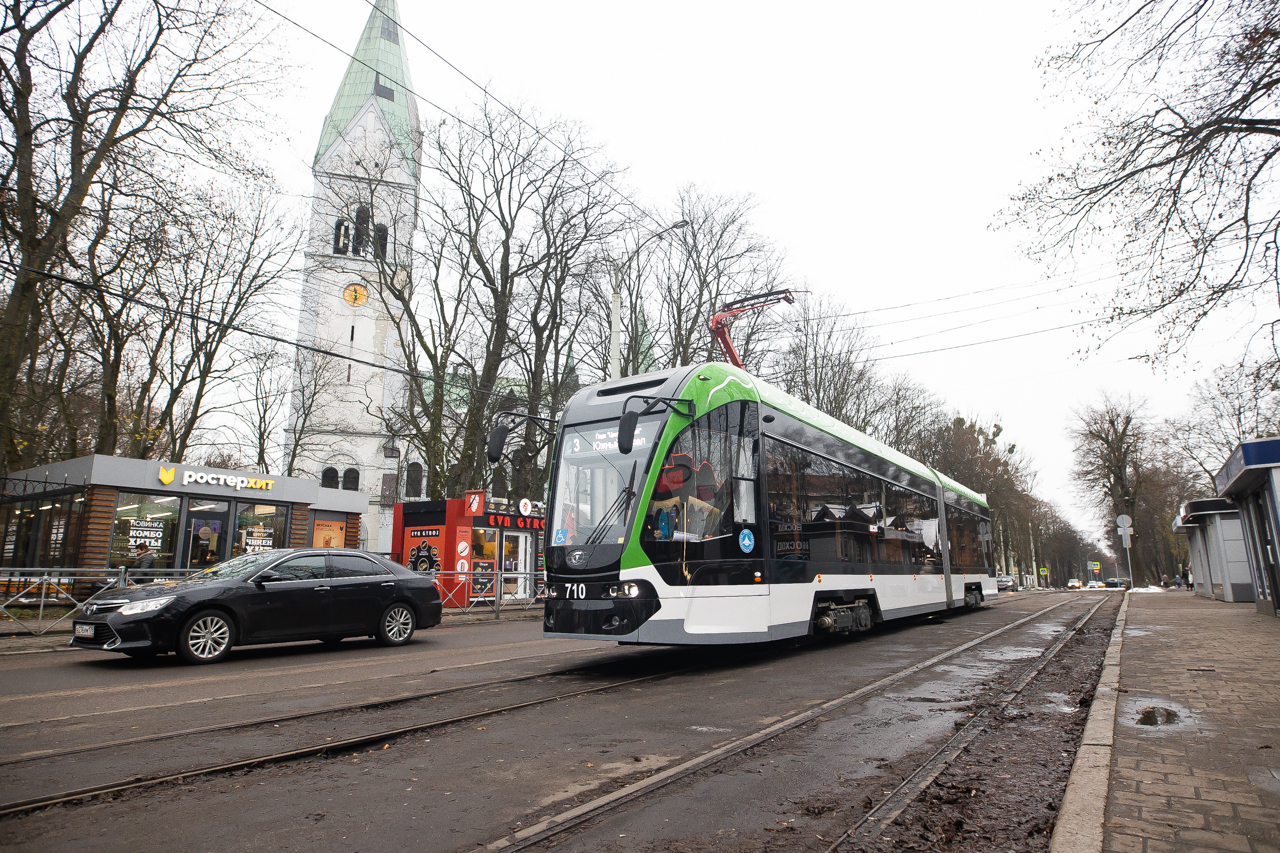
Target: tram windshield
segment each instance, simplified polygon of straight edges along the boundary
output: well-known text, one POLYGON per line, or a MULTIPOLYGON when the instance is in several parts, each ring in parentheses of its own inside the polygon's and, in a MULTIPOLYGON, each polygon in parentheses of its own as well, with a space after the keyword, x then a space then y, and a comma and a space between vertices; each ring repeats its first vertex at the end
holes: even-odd
POLYGON ((611 422, 565 426, 560 443, 560 455, 549 520, 550 544, 556 546, 623 544, 637 503, 637 497, 646 479, 651 451, 665 421, 665 415, 638 420, 632 452, 624 456, 618 449, 618 422, 611 422))

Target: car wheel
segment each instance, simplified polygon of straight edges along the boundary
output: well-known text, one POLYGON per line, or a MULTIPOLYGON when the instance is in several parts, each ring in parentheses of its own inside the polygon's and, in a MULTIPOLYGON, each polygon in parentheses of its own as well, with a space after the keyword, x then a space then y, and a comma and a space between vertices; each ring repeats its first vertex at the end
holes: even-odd
POLYGON ((234 643, 235 629, 229 618, 224 614, 215 610, 205 610, 195 614, 185 623, 179 636, 178 649, 179 656, 187 663, 196 664, 214 663, 223 659, 229 652, 234 643))
POLYGON ((416 626, 415 616, 412 610, 407 604, 398 603, 390 606, 383 614, 378 625, 377 640, 381 645, 393 646, 404 645, 411 638, 416 626))

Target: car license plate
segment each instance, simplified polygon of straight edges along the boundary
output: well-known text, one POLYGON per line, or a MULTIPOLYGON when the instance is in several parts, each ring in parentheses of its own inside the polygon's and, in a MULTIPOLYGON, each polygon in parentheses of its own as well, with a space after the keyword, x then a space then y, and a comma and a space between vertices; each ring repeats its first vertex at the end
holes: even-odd
POLYGON ((95 626, 92 624, 76 624, 74 627, 75 636, 80 637, 88 637, 92 638, 95 634, 95 626))

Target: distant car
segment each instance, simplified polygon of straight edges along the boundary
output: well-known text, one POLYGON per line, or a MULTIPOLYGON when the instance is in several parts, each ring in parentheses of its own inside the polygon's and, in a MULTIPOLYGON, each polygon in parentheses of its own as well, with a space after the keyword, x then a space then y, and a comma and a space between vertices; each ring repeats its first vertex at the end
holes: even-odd
POLYGON ((1105 588, 1111 588, 1128 589, 1130 586, 1130 581, 1126 578, 1120 578, 1115 577, 1109 578, 1105 581, 1105 588))
POLYGON ((369 636, 390 647, 407 643, 416 629, 433 627, 441 622, 442 602, 433 581, 387 559, 361 551, 341 549, 278 549, 245 554, 183 579, 115 590, 89 600, 73 623, 72 647, 119 652, 141 659, 172 651, 189 664, 213 663, 223 659, 233 646, 314 639, 334 645, 346 637, 369 636))
POLYGON ((1085 589, 1100 589, 1105 588, 1103 583, 1095 580, 1096 581, 1089 581, 1086 585, 1085 589))
POLYGON ((1016 580, 1013 576, 997 576, 997 588, 999 592, 1008 591, 1010 592, 1017 591, 1018 587, 1016 580))
POLYGON ((1070 578, 1067 583, 1066 588, 1069 589, 1082 589, 1082 583, 1079 579, 1075 578, 1070 578))

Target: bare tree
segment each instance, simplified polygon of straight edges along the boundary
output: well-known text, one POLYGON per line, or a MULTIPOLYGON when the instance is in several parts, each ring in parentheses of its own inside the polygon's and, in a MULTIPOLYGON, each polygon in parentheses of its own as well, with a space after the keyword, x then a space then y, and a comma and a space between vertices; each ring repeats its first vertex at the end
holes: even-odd
POLYGON ((44 326, 42 291, 49 286, 44 274, 54 269, 102 171, 112 166, 150 171, 173 156, 242 169, 244 158, 232 131, 259 113, 241 108, 244 97, 264 80, 264 66, 255 59, 262 36, 255 17, 243 6, 221 0, 98 0, 94 2, 13 0, 5 6, 0 25, 0 167, 5 201, 0 207, 0 231, 8 256, 17 266, 0 315, 0 445, 8 468, 21 463, 22 456, 15 444, 11 410, 22 394, 21 367, 38 348, 44 326))
POLYGON ((292 366, 287 383, 289 391, 289 413, 287 426, 284 430, 281 451, 283 475, 292 477, 301 475, 303 463, 314 460, 335 434, 349 433, 353 427, 334 411, 335 389, 339 387, 346 372, 345 366, 339 358, 300 348, 292 357, 292 366))
POLYGON ((848 325, 839 319, 840 304, 830 299, 802 298, 782 324, 791 333, 783 338, 785 348, 769 363, 767 377, 785 391, 844 423, 863 429, 868 426, 872 409, 876 406, 878 379, 869 353, 870 342, 864 330, 855 325, 848 325))
MULTIPOLYGON (((1124 278, 1109 303, 1107 316, 1119 328, 1139 318, 1157 318, 1162 325, 1160 356, 1182 348, 1202 321, 1231 305, 1274 293, 1280 280, 1280 209, 1275 191, 1276 155, 1280 153, 1280 118, 1273 95, 1280 78, 1280 7, 1270 0, 1151 0, 1133 5, 1085 1, 1079 7, 1084 37, 1052 60, 1051 68, 1082 85, 1083 93, 1096 106, 1080 149, 1071 151, 1050 177, 1022 194, 1016 216, 1036 232, 1040 252, 1057 256, 1101 240, 1121 259, 1124 278)), ((1268 353, 1260 360, 1267 378, 1273 378, 1280 367, 1276 320, 1259 327, 1268 353)))
POLYGON ((1280 391, 1270 382, 1260 381, 1258 372, 1247 365, 1228 365, 1215 371, 1212 381, 1198 382, 1192 392, 1187 415, 1165 422, 1169 441, 1192 461, 1199 472, 1200 487, 1208 494, 1216 492, 1212 479, 1239 443, 1252 438, 1280 434, 1280 391))

